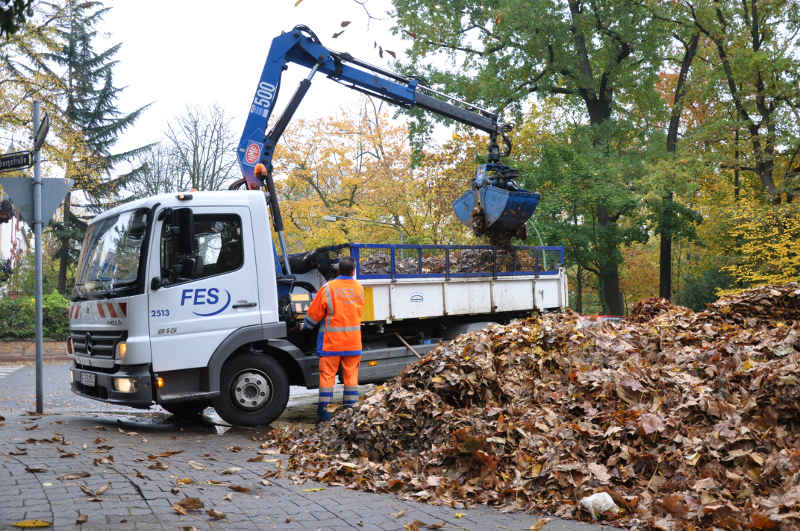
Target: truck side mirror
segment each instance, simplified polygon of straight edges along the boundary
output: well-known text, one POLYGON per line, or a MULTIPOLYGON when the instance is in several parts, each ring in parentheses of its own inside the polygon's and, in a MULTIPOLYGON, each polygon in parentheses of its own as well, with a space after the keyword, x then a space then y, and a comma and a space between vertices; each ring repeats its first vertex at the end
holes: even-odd
POLYGON ((193 253, 194 239, 194 227, 193 214, 191 208, 180 208, 173 211, 173 216, 175 223, 179 228, 178 249, 179 253, 183 255, 189 256, 193 253))

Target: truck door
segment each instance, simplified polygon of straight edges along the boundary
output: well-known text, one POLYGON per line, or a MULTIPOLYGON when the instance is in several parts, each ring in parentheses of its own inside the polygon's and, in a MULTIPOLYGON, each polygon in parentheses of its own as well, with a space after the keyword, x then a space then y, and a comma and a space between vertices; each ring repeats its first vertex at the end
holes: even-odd
POLYGON ((156 223, 149 261, 151 276, 158 280, 149 282, 149 326, 151 341, 153 371, 165 371, 206 366, 215 349, 229 334, 241 327, 260 324, 259 297, 252 225, 249 210, 245 207, 194 207, 193 212, 193 244, 189 255, 179 244, 175 226, 166 218, 156 223))

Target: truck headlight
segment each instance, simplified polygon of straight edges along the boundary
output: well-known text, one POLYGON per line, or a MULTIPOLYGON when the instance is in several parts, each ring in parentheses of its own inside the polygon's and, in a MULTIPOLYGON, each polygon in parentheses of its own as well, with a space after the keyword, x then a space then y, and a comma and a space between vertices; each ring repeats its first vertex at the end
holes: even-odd
POLYGON ((131 393, 136 391, 136 383, 134 378, 121 377, 123 378, 115 378, 113 382, 114 388, 117 391, 123 393, 131 393))
POLYGON ((127 345, 125 341, 117 342, 115 356, 118 359, 122 359, 125 357, 127 350, 127 345))

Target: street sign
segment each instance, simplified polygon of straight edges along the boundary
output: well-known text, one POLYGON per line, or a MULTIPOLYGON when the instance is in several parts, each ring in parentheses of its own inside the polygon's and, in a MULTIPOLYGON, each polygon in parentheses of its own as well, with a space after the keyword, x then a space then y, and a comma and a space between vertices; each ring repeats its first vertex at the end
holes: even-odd
MULTIPOLYGON (((1 178, 0 184, 22 216, 23 220, 32 225, 34 221, 34 204, 33 191, 34 181, 30 178, 1 178)), ((42 183, 42 222, 47 223, 63 200, 73 183, 71 179, 53 178, 43 178, 42 183)))
POLYGON ((18 169, 27 168, 33 164, 33 159, 32 152, 25 151, 24 151, 0 155, 0 171, 8 171, 18 169))
POLYGON ((43 144, 49 130, 50 126, 50 121, 49 114, 45 113, 40 125, 35 135, 34 147, 34 151, 38 151, 43 144))

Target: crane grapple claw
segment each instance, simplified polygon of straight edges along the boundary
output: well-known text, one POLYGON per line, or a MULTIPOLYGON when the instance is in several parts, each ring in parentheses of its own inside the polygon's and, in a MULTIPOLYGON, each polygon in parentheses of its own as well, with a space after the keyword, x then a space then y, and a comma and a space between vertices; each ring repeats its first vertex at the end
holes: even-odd
POLYGON ((507 240, 524 235, 526 222, 533 214, 540 199, 540 194, 519 189, 508 189, 489 184, 468 191, 453 202, 454 211, 461 222, 470 227, 479 235, 483 234, 500 237, 507 234, 507 240))

